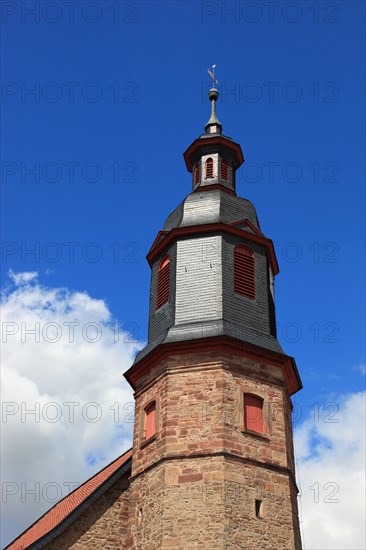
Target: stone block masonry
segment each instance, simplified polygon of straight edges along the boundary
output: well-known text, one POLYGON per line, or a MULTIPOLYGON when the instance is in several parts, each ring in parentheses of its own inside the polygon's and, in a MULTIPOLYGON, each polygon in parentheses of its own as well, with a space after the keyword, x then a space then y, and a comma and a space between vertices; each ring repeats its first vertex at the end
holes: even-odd
POLYGON ((135 424, 127 542, 127 548, 139 550, 167 548, 174 549, 198 548, 202 549, 301 550, 301 545, 297 515, 297 489, 295 481, 291 421, 291 403, 280 369, 272 365, 260 363, 223 350, 168 357, 140 377, 136 393, 135 424), (262 397, 264 401, 264 434, 251 433, 244 425, 243 396, 246 392, 262 397), (156 438, 144 443, 142 428, 146 403, 156 400, 158 413, 156 438))

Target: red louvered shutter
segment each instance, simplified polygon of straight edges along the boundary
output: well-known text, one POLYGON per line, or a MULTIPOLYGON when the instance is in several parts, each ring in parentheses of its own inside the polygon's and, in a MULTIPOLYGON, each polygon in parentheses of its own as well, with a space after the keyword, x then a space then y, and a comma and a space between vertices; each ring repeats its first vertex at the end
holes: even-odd
POLYGON ((259 433, 263 433, 263 400, 259 397, 249 394, 244 394, 244 406, 245 424, 245 428, 259 433))
POLYGON ((145 411, 145 439, 148 439, 156 433, 156 403, 154 402, 149 405, 145 411))
POLYGON ((206 179, 209 178, 213 178, 213 160, 212 158, 208 158, 206 161, 206 170, 205 175, 206 179))
POLYGON ((229 166, 226 160, 222 160, 221 162, 221 166, 220 171, 221 179, 228 181, 229 179, 229 166))
POLYGON ((256 296, 255 271, 255 260, 253 251, 241 245, 236 245, 234 252, 234 292, 255 300, 256 296))
POLYGON ((197 162, 194 168, 194 183, 196 186, 199 182, 200 178, 200 166, 197 162))
POLYGON ((168 256, 165 256, 161 261, 159 265, 158 271, 157 292, 156 305, 156 309, 158 309, 168 301, 169 297, 169 286, 170 264, 170 260, 168 256))

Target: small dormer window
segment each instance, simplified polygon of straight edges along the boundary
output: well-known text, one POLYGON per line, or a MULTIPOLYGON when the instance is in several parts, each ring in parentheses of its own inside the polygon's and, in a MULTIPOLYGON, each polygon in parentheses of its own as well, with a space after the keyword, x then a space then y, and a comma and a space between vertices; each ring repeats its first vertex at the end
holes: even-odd
POLYGON ((220 175, 222 180, 227 181, 229 180, 229 167, 228 163, 224 158, 221 162, 220 169, 220 175))
POLYGON ((156 309, 158 309, 164 305, 168 301, 169 297, 169 289, 170 267, 170 260, 169 256, 165 256, 161 261, 158 268, 157 292, 156 295, 156 309))
POLYGON ((199 163, 196 163, 195 167, 194 165, 194 183, 196 186, 199 182, 200 178, 200 167, 199 163))
POLYGON ((205 178, 207 179, 212 178, 214 177, 213 170, 213 160, 210 156, 206 161, 205 168, 205 178))

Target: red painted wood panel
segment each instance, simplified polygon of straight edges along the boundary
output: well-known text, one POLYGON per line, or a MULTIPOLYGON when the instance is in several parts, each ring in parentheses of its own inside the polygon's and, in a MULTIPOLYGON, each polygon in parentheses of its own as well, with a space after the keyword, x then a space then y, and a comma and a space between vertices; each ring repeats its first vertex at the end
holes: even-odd
POLYGON ((145 411, 146 415, 146 423, 145 434, 145 438, 148 439, 153 435, 156 433, 156 405, 154 401, 145 411))
POLYGON ((241 245, 236 245, 234 252, 234 292, 255 300, 256 296, 255 271, 255 260, 253 251, 241 245))
POLYGON ((244 398, 245 418, 245 425, 246 429, 249 429, 259 433, 263 433, 263 400, 259 397, 249 394, 245 394, 244 398))
POLYGON ((167 302, 169 298, 170 260, 168 255, 161 260, 158 270, 157 292, 156 303, 156 309, 158 309, 167 302))
POLYGON ((205 177, 208 178, 213 178, 214 174, 213 173, 213 159, 211 158, 207 158, 205 167, 206 165, 205 177))
POLYGON ((222 160, 221 163, 221 168, 220 170, 221 174, 221 178, 226 181, 230 180, 229 179, 229 168, 228 164, 226 160, 222 160))
POLYGON ((194 183, 196 186, 199 182, 200 178, 200 166, 197 162, 194 168, 194 183))

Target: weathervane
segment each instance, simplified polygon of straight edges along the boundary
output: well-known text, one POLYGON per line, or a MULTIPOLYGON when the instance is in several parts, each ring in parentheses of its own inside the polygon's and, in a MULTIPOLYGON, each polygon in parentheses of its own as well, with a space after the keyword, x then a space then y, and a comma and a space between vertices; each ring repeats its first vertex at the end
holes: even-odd
POLYGON ((215 87, 215 83, 217 84, 219 83, 215 76, 215 72, 216 64, 212 65, 212 72, 209 68, 208 71, 208 73, 212 79, 212 85, 214 89, 215 87))

